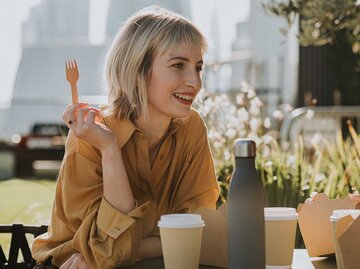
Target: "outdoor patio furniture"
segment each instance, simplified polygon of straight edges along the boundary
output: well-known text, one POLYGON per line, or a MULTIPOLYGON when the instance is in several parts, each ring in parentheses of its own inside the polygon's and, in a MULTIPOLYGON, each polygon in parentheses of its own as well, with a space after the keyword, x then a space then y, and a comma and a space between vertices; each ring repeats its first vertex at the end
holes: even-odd
POLYGON ((0 269, 19 269, 32 268, 36 262, 32 258, 28 242, 25 235, 27 234, 31 234, 35 237, 47 231, 47 225, 35 226, 19 224, 14 224, 12 225, 0 225, 0 234, 11 234, 11 241, 10 245, 9 254, 7 258, 2 247, 0 242, 0 269), (23 261, 19 259, 20 249, 23 257, 23 261))

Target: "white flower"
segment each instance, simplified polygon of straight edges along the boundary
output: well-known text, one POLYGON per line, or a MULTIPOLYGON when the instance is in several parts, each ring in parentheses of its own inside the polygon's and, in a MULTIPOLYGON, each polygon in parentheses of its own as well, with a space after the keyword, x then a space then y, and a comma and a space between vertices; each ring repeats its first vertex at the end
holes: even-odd
POLYGON ((317 145, 321 142, 322 138, 322 135, 321 134, 317 132, 317 133, 314 134, 311 140, 311 142, 313 145, 317 145))
POLYGON ((239 105, 243 105, 244 103, 244 95, 241 93, 237 95, 236 98, 236 103, 239 105))
POLYGON ((236 130, 232 128, 231 128, 227 130, 225 134, 227 137, 231 139, 232 138, 236 135, 236 130))
POLYGON ((313 110, 309 109, 308 109, 306 113, 306 118, 308 119, 312 119, 314 117, 315 113, 313 110))
POLYGON ((262 138, 263 142, 266 144, 270 144, 273 139, 274 138, 270 135, 264 135, 262 138))
POLYGON ((264 120, 263 124, 265 128, 269 129, 270 127, 271 129, 271 121, 269 117, 266 117, 264 120))
POLYGON ((256 96, 256 92, 253 90, 252 89, 248 90, 247 94, 248 93, 247 97, 250 99, 256 96))
POLYGON ((257 130, 259 126, 259 122, 257 118, 252 118, 249 123, 250 127, 251 130, 255 131, 257 130))
POLYGON ((215 141, 213 144, 215 148, 219 148, 223 146, 222 143, 218 142, 220 141, 215 141))
POLYGON ((258 116, 260 112, 260 108, 258 106, 254 105, 250 105, 249 112, 250 114, 254 116, 258 116))
POLYGON ((224 158, 226 161, 230 160, 231 156, 230 152, 226 150, 224 152, 224 158))
POLYGON ((273 117, 277 120, 279 121, 283 120, 284 116, 282 112, 279 110, 275 110, 273 113, 273 117))
POLYGON ((288 166, 292 166, 295 165, 296 159, 297 158, 293 155, 290 155, 287 159, 287 164, 288 166))
POLYGON ((271 161, 267 161, 265 164, 265 166, 270 167, 271 167, 273 163, 271 161))
POLYGON ((255 106, 259 107, 263 106, 263 102, 257 97, 253 98, 250 102, 251 105, 255 105, 255 106))
POLYGON ((242 107, 243 108, 238 109, 237 112, 238 118, 240 122, 247 122, 249 118, 249 115, 246 109, 242 107))
POLYGON ((214 130, 210 129, 208 132, 208 136, 209 140, 210 140, 214 139, 215 135, 215 134, 214 130))
POLYGON ((262 154, 264 158, 265 156, 265 158, 269 156, 270 156, 271 151, 269 146, 264 146, 263 149, 262 154))
POLYGON ((301 189, 304 190, 302 191, 310 189, 310 186, 308 185, 304 185, 304 187, 303 185, 301 189))
POLYGON ((320 173, 315 176, 315 181, 316 183, 321 181, 325 179, 326 178, 324 174, 322 173, 320 173))
POLYGON ((294 109, 293 108, 290 104, 283 104, 279 106, 281 107, 280 108, 285 112, 290 112, 294 109))

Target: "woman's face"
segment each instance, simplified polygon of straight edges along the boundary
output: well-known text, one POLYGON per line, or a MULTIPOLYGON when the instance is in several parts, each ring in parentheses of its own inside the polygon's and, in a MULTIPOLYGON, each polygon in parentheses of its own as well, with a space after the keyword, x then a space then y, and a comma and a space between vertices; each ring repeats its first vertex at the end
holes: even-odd
POLYGON ((197 95, 201 87, 201 72, 203 63, 202 56, 202 52, 200 48, 196 46, 188 44, 183 44, 174 49, 170 50, 161 55, 155 57, 149 79, 147 92, 148 96, 149 117, 176 118, 183 118, 189 115, 191 106, 197 95))

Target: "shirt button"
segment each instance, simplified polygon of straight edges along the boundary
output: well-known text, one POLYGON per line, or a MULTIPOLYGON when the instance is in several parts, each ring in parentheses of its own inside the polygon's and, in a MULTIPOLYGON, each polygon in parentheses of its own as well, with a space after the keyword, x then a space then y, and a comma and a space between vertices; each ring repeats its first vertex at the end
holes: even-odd
POLYGON ((163 161, 164 159, 164 155, 160 155, 159 159, 161 160, 159 161, 163 161))

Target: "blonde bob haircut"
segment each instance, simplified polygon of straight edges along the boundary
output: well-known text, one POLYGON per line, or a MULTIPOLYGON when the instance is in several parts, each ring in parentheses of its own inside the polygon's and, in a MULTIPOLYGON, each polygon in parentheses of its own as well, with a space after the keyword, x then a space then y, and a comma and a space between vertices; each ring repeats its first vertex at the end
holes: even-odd
POLYGON ((179 15, 162 8, 161 9, 152 7, 151 10, 142 10, 130 17, 115 37, 105 61, 105 72, 106 85, 108 92, 109 105, 106 114, 113 116, 119 119, 124 119, 135 120, 147 112, 147 81, 151 72, 152 65, 154 60, 157 55, 161 55, 167 51, 173 49, 182 44, 187 43, 197 46, 204 52, 207 46, 205 38, 192 22, 182 16, 179 15))

